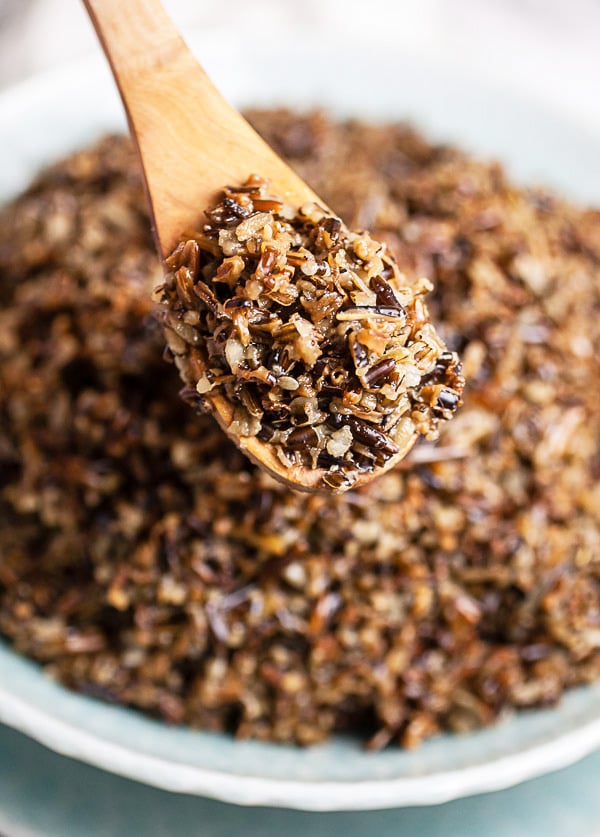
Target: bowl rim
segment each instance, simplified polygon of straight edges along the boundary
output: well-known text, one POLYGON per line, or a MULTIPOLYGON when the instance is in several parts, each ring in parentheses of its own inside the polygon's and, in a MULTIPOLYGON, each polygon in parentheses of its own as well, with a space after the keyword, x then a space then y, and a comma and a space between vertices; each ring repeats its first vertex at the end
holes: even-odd
POLYGON ((592 721, 553 739, 512 754, 477 764, 431 775, 357 781, 303 781, 241 775, 175 762, 134 750, 86 731, 75 725, 56 718, 47 710, 17 698, 0 684, 0 722, 28 736, 57 753, 88 763, 112 773, 172 792, 204 796, 239 805, 279 807, 310 811, 374 810, 388 808, 441 804, 461 797, 506 789, 523 781, 570 766, 600 747, 600 716, 592 721))
MULTIPOLYGON (((20 731, 55 751, 129 778, 171 791, 201 795, 243 805, 262 805, 318 811, 367 810, 406 806, 439 804, 459 797, 506 788, 528 779, 568 766, 600 747, 600 716, 523 750, 486 761, 432 774, 357 781, 317 781, 241 775, 189 764, 178 763, 144 752, 136 752, 122 743, 104 738, 67 721, 54 717, 48 705, 39 706, 12 693, 9 688, 0 681, 0 722, 20 731)), ((99 76, 100 61, 91 56, 62 67, 38 73, 0 92, 0 110, 6 117, 18 119, 21 114, 51 91, 68 86, 75 77, 99 76)), ((21 661, 16 653, 0 642, 0 673, 3 667, 3 659, 21 661)), ((598 132, 579 124, 568 114, 562 117, 593 136, 598 132)), ((75 694, 74 700, 90 701, 75 694)), ((539 110, 547 110, 543 103, 539 110)))

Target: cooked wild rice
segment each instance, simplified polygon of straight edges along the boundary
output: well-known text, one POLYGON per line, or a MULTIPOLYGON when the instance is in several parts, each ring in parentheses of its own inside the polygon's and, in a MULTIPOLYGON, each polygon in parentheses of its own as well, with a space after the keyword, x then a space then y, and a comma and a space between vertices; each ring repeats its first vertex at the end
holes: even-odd
POLYGON ((178 375, 161 361, 164 339, 151 313, 150 289, 159 276, 135 160, 126 139, 108 139, 52 168, 0 215, 0 630, 18 651, 41 661, 49 673, 76 690, 145 710, 166 720, 259 738, 311 743, 348 728, 374 746, 411 746, 442 729, 464 730, 489 723, 510 708, 554 704, 568 686, 600 678, 600 409, 597 389, 600 352, 600 212, 575 208, 544 191, 515 189, 497 165, 475 161, 453 149, 431 145, 406 127, 334 123, 319 113, 305 117, 273 112, 252 114, 256 126, 353 228, 368 228, 388 244, 404 274, 430 277, 436 286, 429 303, 447 346, 463 357, 468 383, 461 412, 443 428, 437 447, 422 443, 400 467, 365 487, 337 497, 293 493, 252 467, 208 417, 197 417, 178 397, 178 375))
POLYGON ((221 202, 206 213, 208 221, 200 233, 186 235, 167 260, 168 274, 154 296, 165 308, 163 320, 167 343, 186 385, 182 396, 193 404, 210 411, 215 396, 225 398, 233 408, 228 429, 235 436, 256 437, 274 448, 276 457, 288 472, 297 466, 320 471, 317 486, 339 492, 350 489, 359 476, 403 458, 419 435, 431 441, 437 438, 440 421, 451 419, 460 403, 463 385, 457 353, 449 352, 429 321, 423 295, 433 287, 426 278, 409 284, 381 243, 375 241, 366 233, 353 233, 315 204, 308 204, 295 211, 268 193, 267 183, 253 175, 241 188, 226 187, 221 202))

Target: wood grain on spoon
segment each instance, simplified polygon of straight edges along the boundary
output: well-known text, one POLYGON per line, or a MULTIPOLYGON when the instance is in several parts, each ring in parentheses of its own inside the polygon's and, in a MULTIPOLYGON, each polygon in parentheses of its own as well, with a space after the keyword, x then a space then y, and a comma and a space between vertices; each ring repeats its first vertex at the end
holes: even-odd
POLYGON ((307 201, 321 201, 264 141, 241 115, 219 93, 184 41, 158 0, 83 0, 109 62, 124 104, 132 134, 142 161, 153 217, 158 247, 163 256, 169 255, 184 230, 196 228, 202 221, 202 209, 209 207, 226 184, 242 182, 254 171, 269 179, 290 204, 298 206, 307 201))
MULTIPOLYGON (((202 222, 203 209, 210 207, 226 184, 240 184, 254 171, 269 180, 274 191, 294 208, 313 201, 326 208, 324 203, 272 150, 237 111, 228 104, 214 86, 185 43, 157 0, 83 0, 86 6, 109 62, 126 110, 130 129, 141 158, 154 224, 155 237, 160 254, 164 257, 170 253, 185 231, 198 229, 202 222)), ((272 446, 255 437, 235 436, 229 431, 233 413, 233 405, 221 394, 211 393, 210 405, 219 424, 249 458, 283 482, 302 490, 323 490, 323 469, 299 465, 283 466, 272 446)), ((417 438, 416 432, 405 440, 398 453, 381 465, 359 476, 354 485, 359 485, 390 469, 408 453, 417 438)))

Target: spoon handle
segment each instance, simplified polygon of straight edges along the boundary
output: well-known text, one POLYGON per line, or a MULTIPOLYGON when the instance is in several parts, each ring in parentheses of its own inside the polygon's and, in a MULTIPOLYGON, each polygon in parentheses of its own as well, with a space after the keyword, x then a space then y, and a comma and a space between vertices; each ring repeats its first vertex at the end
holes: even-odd
POLYGON ((158 249, 164 256, 170 252, 185 230, 196 228, 203 219, 203 212, 225 185, 242 183, 252 172, 271 179, 274 189, 295 205, 318 199, 257 134, 240 114, 224 100, 187 46, 158 0, 83 0, 109 62, 126 110, 130 128, 141 158, 151 205, 158 249))

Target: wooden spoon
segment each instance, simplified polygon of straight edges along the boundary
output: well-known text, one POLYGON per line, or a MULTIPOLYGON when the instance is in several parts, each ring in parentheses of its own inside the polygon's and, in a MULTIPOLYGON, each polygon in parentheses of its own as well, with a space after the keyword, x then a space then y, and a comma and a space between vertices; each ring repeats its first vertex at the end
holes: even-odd
MULTIPOLYGON (((325 204, 273 151, 238 112, 226 102, 192 54, 158 0, 83 0, 109 62, 126 110, 130 130, 140 156, 153 218, 154 233, 159 253, 163 258, 172 251, 184 231, 198 228, 203 210, 213 205, 226 184, 241 184, 253 172, 269 180, 274 191, 293 207, 314 201, 327 210, 325 204)), ((277 457, 272 446, 254 437, 241 437, 228 432, 233 414, 233 405, 222 396, 212 394, 210 403, 215 417, 223 429, 249 458, 283 482, 297 489, 312 491, 325 489, 321 480, 326 471, 301 466, 285 467, 277 457)), ((391 468, 407 454, 417 440, 415 434, 407 438, 401 450, 382 466, 360 476, 354 485, 363 483, 391 468)))

